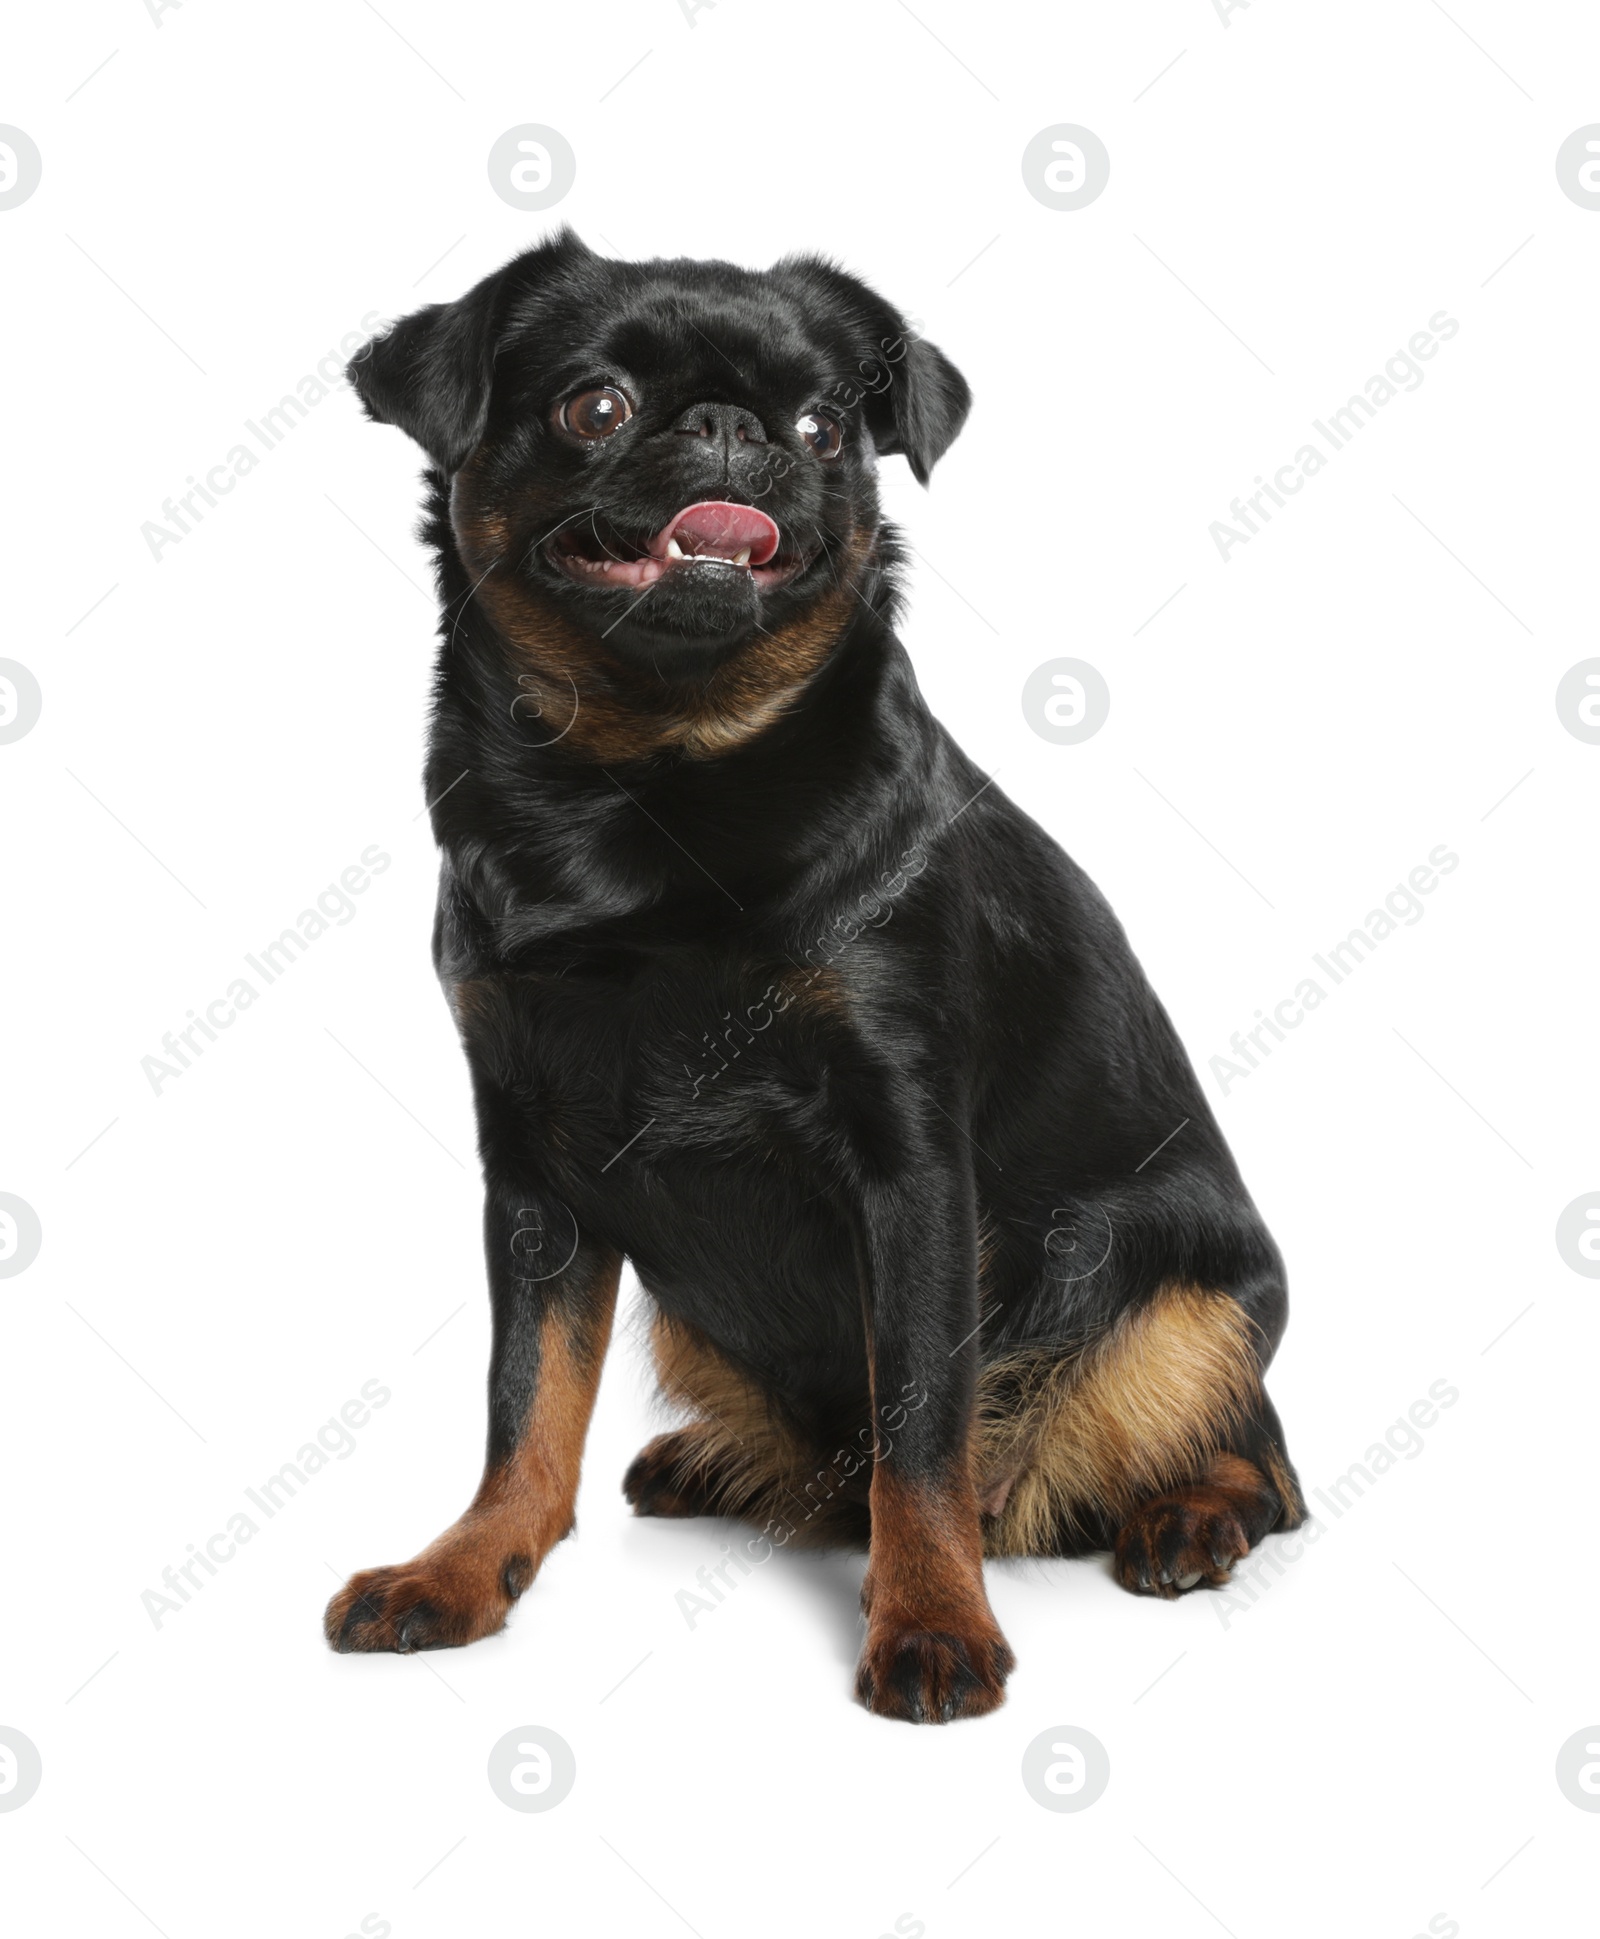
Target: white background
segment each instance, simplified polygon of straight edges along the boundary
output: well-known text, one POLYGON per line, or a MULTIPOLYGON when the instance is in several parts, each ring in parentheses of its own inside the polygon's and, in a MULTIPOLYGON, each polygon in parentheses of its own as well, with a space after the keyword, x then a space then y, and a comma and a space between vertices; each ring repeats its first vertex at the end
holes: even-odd
POLYGON ((11 16, 0 110, 44 155, 39 192, 0 216, 6 295, 5 644, 42 684, 40 724, 1 752, 9 923, 1 1186, 38 1209, 43 1251, 0 1289, 7 1576, 0 1608, 0 1719, 39 1746, 44 1783, 0 1828, 7 1927, 22 1932, 306 1935, 536 1932, 732 1935, 1069 1933, 1391 1936, 1586 1931, 1600 1824, 1557 1789, 1556 1750, 1595 1719, 1594 1285, 1557 1254, 1557 1216, 1600 1182, 1593 1121, 1593 819, 1600 751, 1562 728, 1556 682, 1593 654, 1595 214, 1561 194, 1556 149, 1599 115, 1600 25, 1585 8, 1426 0, 1016 9, 724 0, 688 21, 676 0, 554 8, 352 0, 251 7, 88 0, 11 16), (1021 1663, 999 1714, 939 1732, 874 1720, 850 1702, 859 1558, 775 1559, 690 1627, 676 1601, 732 1530, 630 1520, 617 1484, 655 1420, 634 1301, 602 1383, 574 1540, 558 1549, 502 1636, 456 1654, 338 1659, 321 1642, 322 1604, 351 1568, 406 1558, 456 1515, 478 1477, 487 1340, 467 1076, 427 959, 435 860, 418 783, 435 608, 413 527, 419 456, 339 389, 157 563, 140 530, 368 314, 455 296, 559 218, 615 253, 722 255, 757 266, 799 246, 830 250, 916 316, 974 384, 972 422, 924 495, 892 460, 885 497, 918 551, 906 638, 932 704, 984 768, 1088 867, 1109 895, 1202 1070, 1441 842, 1460 868, 1265 1064, 1212 1101, 1290 1264, 1294 1316, 1270 1382, 1308 1489, 1340 1475, 1437 1380, 1461 1397, 1353 1509, 1246 1601, 1131 1599, 1099 1560, 991 1568, 991 1597, 1021 1663), (393 866, 195 1067, 154 1094, 140 1064, 373 842, 393 866), (1207 528, 1443 308, 1460 333, 1258 536, 1221 561, 1207 528), (159 1628, 140 1602, 369 1379, 393 1393, 338 1459, 159 1628), (577 185, 549 217, 518 213, 490 189, 489 145, 521 122, 554 124, 577 153, 577 185), (1024 679, 1059 655, 1089 659, 1111 686, 1110 722, 1080 747, 1051 746, 1022 717, 1024 679), (1108 190, 1078 213, 1042 207, 1021 177, 1024 145, 1058 121, 1091 127, 1112 155, 1108 190), (485 1780, 489 1747, 526 1723, 568 1739, 578 1783, 551 1813, 508 1811, 485 1780), (1046 1812, 1022 1788, 1023 1748, 1068 1723, 1106 1745, 1110 1787, 1082 1814, 1046 1812))

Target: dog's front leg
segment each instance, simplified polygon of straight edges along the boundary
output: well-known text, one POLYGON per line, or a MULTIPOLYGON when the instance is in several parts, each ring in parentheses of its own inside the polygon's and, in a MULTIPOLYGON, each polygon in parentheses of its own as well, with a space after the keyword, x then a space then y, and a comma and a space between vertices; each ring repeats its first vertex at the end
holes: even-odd
POLYGON ((324 1625, 329 1642, 340 1651, 412 1651, 465 1644, 497 1630, 547 1554, 572 1525, 582 1453, 615 1306, 621 1257, 580 1232, 568 1209, 547 1195, 491 1186, 485 1210, 485 1236, 493 1319, 487 1462, 471 1505, 456 1522, 409 1563, 356 1573, 329 1605, 324 1625))
POLYGON ((983 1582, 980 1510, 970 1463, 979 1327, 975 1214, 970 1169, 953 1155, 930 1149, 864 1193, 863 1216, 868 1337, 876 1448, 870 1496, 871 1550, 861 1597, 868 1631, 857 1675, 857 1696, 874 1713, 925 1723, 979 1715, 999 1707, 1014 1658, 991 1612, 983 1582))

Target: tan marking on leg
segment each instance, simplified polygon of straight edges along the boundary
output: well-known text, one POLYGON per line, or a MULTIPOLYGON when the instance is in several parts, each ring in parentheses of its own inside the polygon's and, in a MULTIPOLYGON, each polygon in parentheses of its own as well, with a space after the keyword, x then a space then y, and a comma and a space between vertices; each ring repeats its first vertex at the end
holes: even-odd
MULTIPOLYGON (((865 1530, 867 1487, 871 1472, 870 1430, 863 1430, 857 1445, 835 1450, 811 1443, 779 1415, 766 1394, 693 1326, 659 1313, 653 1327, 653 1349, 662 1396, 691 1417, 673 1438, 680 1470, 666 1479, 709 1496, 708 1510, 770 1527, 775 1544, 792 1547, 859 1545, 865 1530)), ((648 1448, 629 1470, 632 1478, 648 1448)))
POLYGON ((551 1312, 541 1325, 539 1366, 534 1398, 521 1435, 507 1463, 486 1473, 462 1523, 473 1521, 482 1543, 492 1548, 498 1540, 518 1539, 529 1548, 534 1568, 571 1527, 584 1447, 610 1331, 614 1305, 608 1304, 596 1337, 581 1338, 563 1313, 551 1312))
POLYGON ((872 1539, 870 1566, 862 1590, 863 1608, 870 1614, 876 1603, 896 1602, 903 1611, 965 1619, 988 1604, 982 1581, 982 1555, 976 1495, 962 1476, 941 1483, 907 1479, 885 1464, 876 1470, 871 1489, 872 1539))
POLYGON ((918 1722, 939 1722, 990 1712, 1003 1701, 1005 1680, 1015 1660, 992 1614, 985 1591, 978 1501, 967 1475, 959 1471, 943 1480, 909 1479, 880 1464, 871 1486, 872 1531, 869 1563, 860 1598, 869 1626, 857 1677, 857 1697, 876 1713, 918 1722))
POLYGON ((724 1513, 749 1514, 767 1503, 807 1467, 805 1455, 792 1433, 777 1419, 763 1392, 693 1327, 658 1312, 652 1329, 652 1346, 662 1396, 689 1415, 693 1436, 682 1444, 698 1474, 717 1477, 717 1502, 724 1513))
POLYGON ((1198 1472, 1246 1418, 1261 1383, 1253 1327, 1240 1305, 1224 1293, 1171 1284, 1073 1356, 1018 1356, 986 1366, 980 1379, 976 1471, 980 1493, 1004 1491, 1004 1511, 985 1533, 992 1556, 1049 1553, 1059 1531, 1104 1515, 1119 1523, 1137 1503, 1198 1472))
POLYGON ((472 1503, 457 1521, 408 1563, 358 1572, 329 1604, 323 1625, 329 1641, 340 1650, 402 1650, 465 1644, 501 1629, 512 1605, 532 1581, 548 1551, 571 1529, 583 1449, 610 1333, 621 1260, 614 1257, 603 1282, 589 1289, 583 1319, 557 1309, 541 1325, 539 1366, 534 1394, 518 1443, 505 1462, 486 1470, 472 1503))

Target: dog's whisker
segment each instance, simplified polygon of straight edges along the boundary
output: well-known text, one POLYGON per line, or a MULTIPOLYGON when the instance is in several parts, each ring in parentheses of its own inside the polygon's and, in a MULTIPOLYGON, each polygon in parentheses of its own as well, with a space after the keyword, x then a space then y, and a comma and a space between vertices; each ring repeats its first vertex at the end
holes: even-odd
POLYGON ((467 607, 472 601, 478 589, 501 561, 496 558, 491 563, 461 598, 452 625, 450 638, 446 650, 453 652, 458 632, 467 607))
POLYGON ((601 633, 600 638, 605 638, 632 613, 655 588, 663 582, 660 578, 648 584, 638 598, 632 602, 616 620, 601 633))
POLYGON ((613 552, 600 532, 591 514, 590 522, 591 530, 596 542, 600 547, 615 563, 628 563, 619 555, 613 552))
POLYGON ((604 506, 598 503, 570 514, 545 533, 532 541, 524 558, 529 556, 568 524, 575 520, 605 510, 604 506))

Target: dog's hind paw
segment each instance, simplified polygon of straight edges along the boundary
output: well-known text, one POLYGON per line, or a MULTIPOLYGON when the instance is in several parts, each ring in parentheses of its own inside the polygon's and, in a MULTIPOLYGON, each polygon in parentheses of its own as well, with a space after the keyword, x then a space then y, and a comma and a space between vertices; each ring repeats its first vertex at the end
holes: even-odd
POLYGON ((715 1502, 720 1491, 720 1477, 707 1459, 702 1438, 692 1426, 656 1436, 636 1455, 623 1480, 623 1492, 640 1517, 684 1518, 718 1513, 715 1502))

